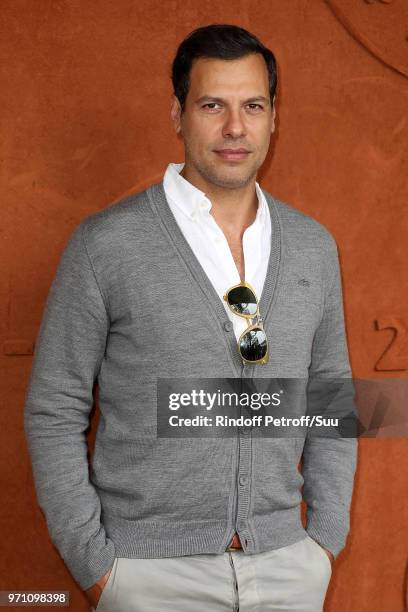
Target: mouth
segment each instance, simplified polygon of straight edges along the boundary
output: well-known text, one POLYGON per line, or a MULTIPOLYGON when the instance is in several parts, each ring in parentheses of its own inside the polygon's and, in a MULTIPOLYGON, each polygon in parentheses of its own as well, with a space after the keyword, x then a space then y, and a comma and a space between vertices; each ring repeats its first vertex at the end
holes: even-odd
POLYGON ((242 149, 223 149, 214 151, 217 155, 223 159, 235 161, 240 160, 246 159, 249 155, 250 151, 240 148, 242 149))

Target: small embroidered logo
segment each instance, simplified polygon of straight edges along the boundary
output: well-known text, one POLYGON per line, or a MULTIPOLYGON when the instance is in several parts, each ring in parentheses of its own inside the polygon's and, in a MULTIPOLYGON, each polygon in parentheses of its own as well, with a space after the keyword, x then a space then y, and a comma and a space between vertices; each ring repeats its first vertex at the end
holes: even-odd
POLYGON ((298 281, 299 286, 300 285, 305 286, 310 286, 310 281, 306 280, 308 279, 303 278, 298 281))

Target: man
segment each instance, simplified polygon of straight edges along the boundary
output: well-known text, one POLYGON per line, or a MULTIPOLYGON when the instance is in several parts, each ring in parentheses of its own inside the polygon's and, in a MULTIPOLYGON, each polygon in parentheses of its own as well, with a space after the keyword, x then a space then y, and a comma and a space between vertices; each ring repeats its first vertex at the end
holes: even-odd
POLYGON ((157 435, 156 402, 160 379, 197 378, 264 378, 351 377, 343 319, 340 272, 335 240, 321 224, 263 191, 256 180, 275 128, 276 70, 274 54, 242 27, 218 24, 196 29, 179 46, 172 70, 174 93, 170 116, 185 148, 185 164, 169 164, 162 181, 86 218, 73 232, 64 251, 48 297, 37 342, 25 409, 25 424, 39 502, 44 511, 51 537, 75 578, 98 612, 262 610, 321 611, 334 559, 345 545, 356 460, 356 440, 349 438, 256 438, 249 427, 240 427, 237 436, 206 438, 165 438, 157 435), (85 435, 95 379, 99 387, 100 419, 89 476, 85 435), (306 530, 300 521, 301 486, 307 506, 306 530))

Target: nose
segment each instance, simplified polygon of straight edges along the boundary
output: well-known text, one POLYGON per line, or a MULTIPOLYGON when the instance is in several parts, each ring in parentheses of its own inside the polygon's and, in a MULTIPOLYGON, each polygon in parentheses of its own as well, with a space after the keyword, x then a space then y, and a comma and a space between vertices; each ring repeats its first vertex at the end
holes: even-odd
POLYGON ((226 115, 225 121, 223 127, 223 138, 228 137, 237 138, 246 136, 246 132, 245 125, 239 110, 230 109, 226 115))

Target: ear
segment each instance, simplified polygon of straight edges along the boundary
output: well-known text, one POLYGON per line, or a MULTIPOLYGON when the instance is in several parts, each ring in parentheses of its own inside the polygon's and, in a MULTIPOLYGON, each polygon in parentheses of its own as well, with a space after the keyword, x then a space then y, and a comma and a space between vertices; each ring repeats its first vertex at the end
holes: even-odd
POLYGON ((275 104, 276 94, 273 99, 272 106, 272 116, 271 129, 271 133, 273 133, 275 129, 275 125, 276 109, 275 104))
POLYGON ((177 134, 180 133, 181 129, 181 107, 178 98, 174 95, 173 94, 173 99, 171 107, 171 118, 173 122, 175 130, 177 134))

